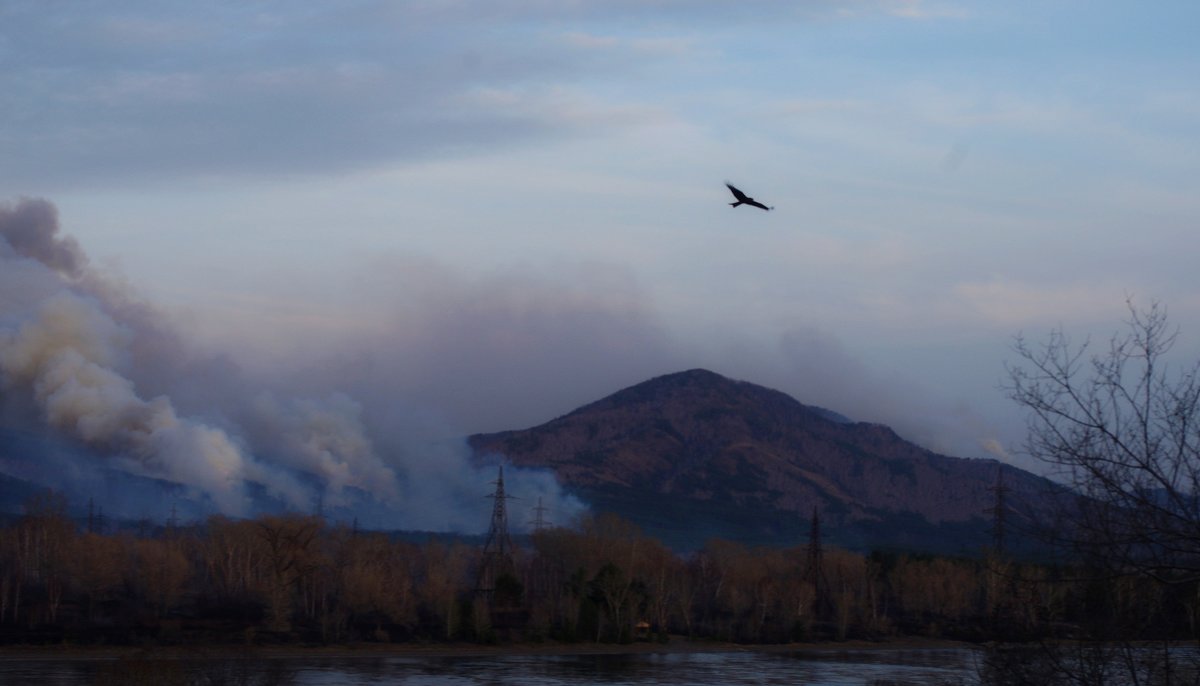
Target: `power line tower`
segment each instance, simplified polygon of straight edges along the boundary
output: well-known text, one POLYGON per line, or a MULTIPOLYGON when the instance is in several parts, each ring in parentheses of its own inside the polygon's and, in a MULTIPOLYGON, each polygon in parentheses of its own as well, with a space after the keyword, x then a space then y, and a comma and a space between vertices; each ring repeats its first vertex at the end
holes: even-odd
POLYGON ((103 506, 96 507, 93 498, 89 498, 88 504, 87 527, 87 533, 92 534, 104 534, 106 530, 107 526, 106 518, 103 512, 103 506))
POLYGON ((827 620, 833 615, 833 607, 823 563, 823 552, 820 529, 820 521, 818 509, 814 505, 806 557, 806 565, 804 580, 813 584, 814 589, 813 610, 818 620, 827 620))
POLYGON ((543 506, 542 496, 539 496, 537 505, 534 509, 534 519, 532 523, 532 529, 534 533, 540 532, 548 526, 544 516, 547 511, 547 508, 543 506))
POLYGON ((504 490, 503 467, 500 466, 497 480, 493 482, 497 488, 491 496, 494 502, 488 537, 484 547, 476 587, 476 592, 490 601, 496 591, 496 579, 505 574, 513 575, 515 571, 513 556, 514 547, 508 532, 506 505, 507 496, 504 490))
POLYGON ((998 465, 995 485, 990 489, 993 494, 993 506, 985 511, 992 516, 992 553, 1001 557, 1005 551, 1006 520, 1007 512, 1006 495, 1009 489, 1003 482, 1003 465, 998 465))
POLYGON ((179 523, 177 516, 176 506, 172 504, 170 515, 166 523, 166 534, 168 538, 175 538, 176 536, 179 523))
POLYGON ((1018 595, 1018 589, 1021 585, 1019 568, 1011 564, 1006 552, 1006 520, 1008 509, 1006 502, 1006 495, 1009 490, 1003 481, 1004 465, 998 464, 995 484, 991 489, 993 496, 993 506, 984 510, 992 516, 992 541, 991 548, 986 557, 988 568, 986 594, 989 613, 995 635, 1000 635, 1009 628, 1009 622, 1016 607, 1014 600, 1018 595))

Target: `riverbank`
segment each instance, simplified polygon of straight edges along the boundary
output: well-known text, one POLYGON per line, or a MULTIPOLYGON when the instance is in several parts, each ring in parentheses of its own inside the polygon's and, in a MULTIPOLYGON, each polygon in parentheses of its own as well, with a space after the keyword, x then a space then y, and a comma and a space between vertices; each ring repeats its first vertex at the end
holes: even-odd
POLYGON ((639 642, 627 644, 593 643, 526 643, 499 645, 484 645, 464 643, 368 643, 304 646, 278 646, 214 645, 131 647, 62 645, 46 646, 0 646, 0 660, 108 660, 142 657, 161 659, 246 658, 253 659, 326 658, 330 659, 416 657, 487 657, 511 655, 544 655, 548 656, 762 652, 823 652, 891 650, 974 649, 976 644, 941 639, 899 638, 874 641, 857 640, 775 644, 744 644, 690 639, 674 635, 667 643, 639 642))

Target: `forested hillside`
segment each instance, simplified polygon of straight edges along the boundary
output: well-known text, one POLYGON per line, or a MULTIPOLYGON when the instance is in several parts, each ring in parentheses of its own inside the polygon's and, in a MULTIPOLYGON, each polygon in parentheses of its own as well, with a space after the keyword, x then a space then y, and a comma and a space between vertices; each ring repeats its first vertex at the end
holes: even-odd
POLYGON ((699 368, 649 379, 530 429, 472 436, 470 442, 481 459, 497 455, 517 466, 553 469, 560 483, 600 511, 617 512, 678 550, 696 550, 714 536, 750 544, 785 545, 803 543, 814 508, 826 524, 826 539, 853 550, 892 549, 975 555, 990 541, 996 485, 1002 480, 1009 504, 1007 515, 1016 525, 1043 511, 1055 486, 1045 479, 995 460, 944 456, 903 439, 887 426, 854 421, 820 408, 805 405, 782 392, 699 368))

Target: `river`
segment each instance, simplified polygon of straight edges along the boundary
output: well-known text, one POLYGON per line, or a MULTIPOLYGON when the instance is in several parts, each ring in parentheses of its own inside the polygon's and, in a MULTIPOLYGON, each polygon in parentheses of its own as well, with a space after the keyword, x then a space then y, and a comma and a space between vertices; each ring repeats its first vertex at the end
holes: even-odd
POLYGON ((77 659, 63 660, 18 658, 0 659, 0 684, 33 684, 54 686, 203 684, 207 686, 316 686, 390 685, 405 686, 576 686, 596 683, 608 686, 656 684, 665 686, 759 684, 830 686, 956 686, 977 684, 977 651, 956 648, 932 649, 873 648, 862 650, 833 650, 655 653, 588 655, 510 655, 419 657, 296 657, 259 659, 77 659))

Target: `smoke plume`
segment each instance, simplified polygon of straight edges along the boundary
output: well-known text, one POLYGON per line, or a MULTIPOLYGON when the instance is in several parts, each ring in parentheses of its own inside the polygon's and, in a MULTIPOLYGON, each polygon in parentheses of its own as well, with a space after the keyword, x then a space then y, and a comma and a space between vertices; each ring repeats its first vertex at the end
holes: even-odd
POLYGON ((133 383, 119 373, 123 349, 128 345, 129 334, 94 305, 76 294, 61 292, 44 301, 32 319, 21 324, 16 331, 0 331, 0 366, 7 388, 28 389, 49 426, 110 455, 128 471, 195 487, 211 498, 221 510, 239 514, 245 510, 241 489, 247 470, 247 460, 224 432, 178 416, 167 397, 145 400, 137 396, 133 383))
POLYGON ((8 244, 17 254, 36 260, 47 267, 68 278, 79 278, 86 264, 86 259, 77 243, 70 237, 58 237, 58 218, 56 208, 49 202, 39 199, 22 199, 15 206, 0 209, 0 231, 8 244))
MULTIPOLYGON (((474 467, 464 441, 407 440, 379 418, 387 416, 338 389, 298 396, 279 389, 258 386, 226 358, 195 358, 171 326, 169 318, 135 297, 117 279, 92 269, 76 241, 60 235, 56 207, 41 199, 22 199, 0 207, 0 424, 0 469, 65 489, 77 496, 99 498, 111 513, 137 516, 168 511, 179 501, 188 512, 246 515, 265 510, 285 509, 361 517, 367 525, 440 530, 478 531, 487 525, 485 494, 493 472, 474 467), (136 512, 129 499, 153 499, 156 492, 162 502, 140 502, 136 512), (41 434, 44 440, 31 446, 26 437, 41 434)), ((547 499, 564 512, 579 512, 583 505, 563 495, 549 473, 516 471, 509 477, 510 491, 547 499)))

